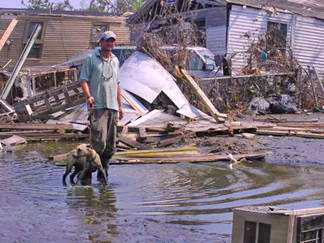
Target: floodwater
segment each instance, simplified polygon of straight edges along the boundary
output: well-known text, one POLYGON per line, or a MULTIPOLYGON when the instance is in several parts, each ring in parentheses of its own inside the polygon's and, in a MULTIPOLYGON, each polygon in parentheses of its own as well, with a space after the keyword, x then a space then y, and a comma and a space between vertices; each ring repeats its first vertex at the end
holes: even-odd
MULTIPOLYGON (((54 152, 37 146, 45 146, 49 145, 38 145, 34 147, 27 147, 11 153, 3 153, 0 158, 0 242, 196 242, 231 242, 232 208, 248 205, 269 205, 292 208, 316 207, 321 206, 324 201, 324 167, 314 161, 309 161, 307 165, 299 163, 279 164, 260 162, 237 166, 232 171, 225 162, 194 164, 185 163, 153 165, 112 165, 109 171, 109 185, 105 187, 99 186, 94 177, 92 187, 73 186, 63 187, 61 180, 65 168, 53 165, 46 157, 46 153, 54 152)), ((57 144, 49 146, 57 152, 66 145, 57 144)), ((298 140, 302 145, 304 140, 298 140)), ((272 141, 266 141, 269 145, 272 141)))

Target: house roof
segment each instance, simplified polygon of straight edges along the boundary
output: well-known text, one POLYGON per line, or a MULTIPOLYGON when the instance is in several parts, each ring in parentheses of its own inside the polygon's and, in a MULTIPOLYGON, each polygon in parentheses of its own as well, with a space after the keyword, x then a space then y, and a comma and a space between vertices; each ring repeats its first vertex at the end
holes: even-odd
POLYGON ((108 22, 117 22, 117 23, 126 21, 126 17, 122 16, 110 15, 112 14, 106 13, 102 13, 87 11, 73 11, 55 10, 51 11, 47 10, 21 9, 23 8, 0 8, 0 16, 3 15, 12 15, 20 17, 47 17, 58 18, 58 17, 62 18, 89 19, 95 19, 99 21, 108 22))
POLYGON ((321 19, 324 19, 324 1, 322 0, 270 0, 272 1, 266 0, 226 0, 227 3, 235 4, 244 5, 257 8, 261 8, 265 6, 274 7, 281 9, 286 10, 293 13, 308 17, 313 17, 321 19))
POLYGON ((56 10, 47 10, 43 9, 37 10, 33 9, 15 8, 0 8, 0 14, 9 13, 15 14, 20 15, 18 14, 35 15, 62 15, 81 16, 114 16, 110 13, 103 13, 91 11, 76 11, 56 10))
MULTIPOLYGON (((224 6, 227 4, 233 4, 244 5, 256 8, 263 8, 264 6, 273 7, 280 9, 286 10, 293 13, 308 17, 313 17, 321 19, 324 19, 324 0, 194 0, 191 2, 196 2, 204 4, 211 4, 214 6, 224 6)), ((157 3, 162 2, 159 0, 147 0, 138 12, 129 17, 128 22, 132 24, 141 22, 141 16, 142 16, 149 12, 151 8, 157 3)), ((184 0, 177 0, 180 1, 184 0)))

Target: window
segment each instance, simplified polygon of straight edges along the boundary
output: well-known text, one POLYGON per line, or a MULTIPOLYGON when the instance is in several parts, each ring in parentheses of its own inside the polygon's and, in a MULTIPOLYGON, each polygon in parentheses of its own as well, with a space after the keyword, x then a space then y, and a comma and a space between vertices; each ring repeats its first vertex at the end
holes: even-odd
POLYGON ((93 48, 97 46, 98 46, 98 41, 100 37, 101 33, 102 33, 109 30, 109 26, 106 24, 93 24, 91 30, 91 40, 90 47, 93 48))
POLYGON ((297 242, 300 243, 321 243, 323 242, 324 234, 324 215, 316 215, 314 216, 301 216, 297 218, 297 242))
POLYGON ((188 70, 195 71, 202 71, 203 69, 204 64, 202 59, 197 54, 193 52, 189 52, 188 62, 189 66, 188 70))
POLYGON ((279 50, 284 51, 286 50, 287 30, 287 24, 282 23, 278 23, 269 21, 267 27, 266 42, 267 50, 270 51, 275 51, 279 49, 279 50))
POLYGON ((260 223, 259 226, 259 232, 258 239, 258 243, 270 243, 271 227, 271 225, 269 224, 260 223))
POLYGON ((43 40, 44 26, 45 26, 43 22, 30 22, 29 21, 28 26, 26 29, 24 40, 24 48, 27 43, 33 32, 38 24, 40 24, 42 28, 36 39, 34 44, 31 49, 27 58, 33 58, 40 59, 42 55, 43 44, 43 40))
POLYGON ((244 243, 270 243, 271 229, 271 225, 269 224, 253 222, 249 221, 245 221, 244 230, 244 243), (258 235, 257 237, 257 233, 258 231, 258 235), (258 239, 257 241, 255 240, 258 239))
POLYGON ((256 239, 256 229, 257 225, 256 222, 245 221, 244 232, 244 243, 255 243, 256 239))

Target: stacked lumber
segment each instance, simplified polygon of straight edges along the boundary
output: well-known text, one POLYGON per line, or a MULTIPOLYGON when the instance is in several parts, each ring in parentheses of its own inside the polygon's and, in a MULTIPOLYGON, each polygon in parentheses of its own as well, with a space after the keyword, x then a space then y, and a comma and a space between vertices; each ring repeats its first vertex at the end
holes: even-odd
POLYGON ((88 138, 87 134, 74 133, 75 129, 72 124, 40 124, 18 123, 11 124, 0 124, 0 140, 6 139, 12 136, 19 136, 24 138, 28 142, 48 141, 69 140, 78 140, 88 138))
POLYGON ((252 132, 256 133, 256 127, 250 124, 239 122, 231 123, 227 122, 223 124, 218 124, 205 120, 200 120, 198 121, 190 121, 192 122, 180 121, 170 122, 163 126, 161 123, 158 127, 130 126, 120 126, 119 129, 120 133, 118 136, 118 146, 119 150, 137 149, 141 150, 145 149, 160 148, 178 144, 188 138, 201 137, 208 137, 220 135, 229 135, 231 136, 236 133, 252 132))
POLYGON ((307 121, 289 121, 273 123, 265 125, 256 125, 257 129, 256 133, 260 135, 286 136, 294 136, 306 138, 311 138, 324 139, 324 122, 318 122, 318 120, 311 120, 307 121))
MULTIPOLYGON (((258 160, 263 159, 268 154, 264 152, 255 153, 230 155, 226 154, 201 154, 195 146, 191 145, 182 147, 174 148, 162 149, 146 150, 136 150, 138 151, 131 150, 123 152, 116 152, 112 159, 111 164, 136 164, 167 163, 181 163, 185 162, 194 163, 205 162, 228 161, 235 160, 239 161, 243 159, 252 160, 258 160)), ((53 156, 48 158, 54 161, 55 165, 62 166, 66 165, 66 160, 68 157, 68 153, 62 154, 53 156)))

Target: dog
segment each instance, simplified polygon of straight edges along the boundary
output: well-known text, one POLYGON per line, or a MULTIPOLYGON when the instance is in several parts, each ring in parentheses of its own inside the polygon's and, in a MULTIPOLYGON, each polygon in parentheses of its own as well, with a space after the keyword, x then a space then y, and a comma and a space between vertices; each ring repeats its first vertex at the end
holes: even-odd
POLYGON ((97 153, 89 144, 81 144, 71 151, 68 155, 68 161, 66 166, 66 170, 64 174, 62 179, 63 183, 63 186, 66 186, 66 178, 71 171, 72 171, 73 167, 75 168, 73 173, 70 176, 70 184, 75 185, 84 175, 89 172, 91 173, 95 171, 96 169, 101 171, 104 176, 104 180, 103 183, 107 185, 107 176, 101 162, 100 156, 97 153), (77 175, 78 178, 76 183, 74 181, 74 177, 77 175))

